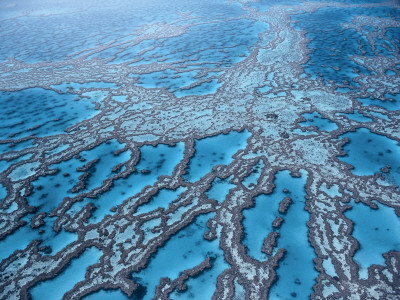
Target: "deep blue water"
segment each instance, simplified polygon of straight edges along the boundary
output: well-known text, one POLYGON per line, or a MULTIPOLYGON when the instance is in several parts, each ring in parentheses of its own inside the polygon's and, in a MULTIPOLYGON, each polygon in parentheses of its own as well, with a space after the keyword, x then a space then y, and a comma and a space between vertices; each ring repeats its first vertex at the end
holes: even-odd
MULTIPOLYGON (((145 1, 136 0, 127 2, 122 0, 104 3, 100 0, 96 0, 91 4, 96 6, 95 10, 87 10, 91 5, 85 2, 65 1, 54 3, 35 1, 21 3, 28 11, 30 7, 38 11, 34 17, 25 16, 20 18, 17 23, 13 20, 4 20, 2 26, 4 34, 0 35, 0 61, 4 61, 10 56, 27 62, 50 61, 60 61, 75 53, 95 46, 101 43, 106 43, 116 40, 124 40, 127 34, 131 34, 142 25, 157 22, 172 22, 178 13, 192 11, 195 16, 213 19, 223 19, 226 15, 239 17, 243 12, 239 7, 234 5, 227 7, 222 0, 213 1, 209 0, 198 2, 193 0, 165 1, 160 2, 155 0, 145 1), (50 14, 45 18, 37 18, 41 13, 50 14), (73 14, 65 14, 65 12, 76 12, 73 14), (18 41, 18 47, 16 47, 16 41, 18 41)), ((12 12, 8 11, 8 15, 21 15, 21 8, 12 12)), ((0 19, 2 14, 0 10, 0 19)))
MULTIPOLYGON (((344 29, 340 24, 347 23, 351 23, 353 16, 360 15, 374 16, 383 18, 390 17, 399 17, 399 11, 395 9, 387 7, 381 7, 372 9, 364 8, 344 8, 326 7, 318 10, 312 13, 306 13, 291 17, 297 22, 294 27, 298 30, 307 30, 306 37, 311 39, 307 47, 311 50, 310 58, 304 66, 304 71, 311 76, 311 78, 323 77, 324 81, 333 80, 340 84, 347 80, 351 86, 358 87, 359 85, 351 80, 358 75, 352 71, 355 68, 366 75, 371 73, 364 67, 349 59, 351 55, 357 55, 374 56, 372 49, 364 34, 359 33, 353 29, 344 29), (338 68, 338 70, 333 69, 338 68)), ((391 52, 380 46, 380 54, 387 56, 393 55, 394 47, 392 52, 391 52)), ((366 2, 364 1, 354 1, 353 3, 366 2)))

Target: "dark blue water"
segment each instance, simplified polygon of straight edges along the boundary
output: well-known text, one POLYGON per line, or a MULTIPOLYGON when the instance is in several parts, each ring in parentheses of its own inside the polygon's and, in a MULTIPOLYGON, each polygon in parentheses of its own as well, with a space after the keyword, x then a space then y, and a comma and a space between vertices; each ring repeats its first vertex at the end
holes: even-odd
MULTIPOLYGON (((395 17, 400 15, 399 11, 395 9, 387 7, 381 7, 372 9, 366 8, 341 8, 327 7, 317 10, 316 12, 293 16, 292 19, 299 22, 295 25, 296 30, 306 29, 306 36, 311 39, 308 46, 311 51, 309 55, 310 59, 304 66, 305 72, 311 76, 311 78, 323 77, 326 83, 330 80, 334 80, 340 84, 347 80, 351 86, 357 87, 359 85, 351 80, 358 75, 352 71, 355 67, 364 74, 371 74, 366 68, 348 58, 353 55, 375 56, 365 35, 352 29, 344 29, 340 24, 347 23, 351 23, 353 16, 358 15, 366 15, 379 17, 383 18, 388 17, 395 17), (366 52, 363 53, 360 48, 366 52), (340 68, 336 71, 334 68, 340 68)), ((393 55, 393 52, 387 51, 383 55, 393 55)), ((360 3, 366 1, 355 1, 354 3, 360 3)))

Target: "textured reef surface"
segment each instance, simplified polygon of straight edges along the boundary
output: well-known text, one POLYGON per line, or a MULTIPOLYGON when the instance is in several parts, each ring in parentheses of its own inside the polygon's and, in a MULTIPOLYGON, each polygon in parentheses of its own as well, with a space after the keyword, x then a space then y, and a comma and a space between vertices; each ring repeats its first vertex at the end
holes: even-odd
POLYGON ((2 0, 0 4, 0 299, 138 299, 400 299, 400 2, 396 0, 303 1, 299 0, 118 0, 112 1, 42 0, 2 0))

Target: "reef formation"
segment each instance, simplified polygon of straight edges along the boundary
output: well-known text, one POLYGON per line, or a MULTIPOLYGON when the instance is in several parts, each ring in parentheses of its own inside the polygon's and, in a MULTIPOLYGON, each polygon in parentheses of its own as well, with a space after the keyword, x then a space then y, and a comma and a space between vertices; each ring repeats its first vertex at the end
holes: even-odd
POLYGON ((79 3, 24 8, 23 4, 2 4, 0 16, 0 106, 2 110, 0 130, 0 299, 82 299, 178 299, 399 299, 400 295, 400 122, 400 3, 396 1, 229 1, 122 1, 79 3))

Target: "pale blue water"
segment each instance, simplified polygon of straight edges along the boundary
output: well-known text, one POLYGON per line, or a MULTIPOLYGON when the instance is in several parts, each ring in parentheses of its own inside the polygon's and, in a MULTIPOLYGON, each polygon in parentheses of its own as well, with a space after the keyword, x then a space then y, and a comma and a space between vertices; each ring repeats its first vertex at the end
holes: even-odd
POLYGON ((28 154, 22 155, 14 159, 8 161, 4 160, 1 160, 0 163, 0 172, 2 172, 12 165, 13 164, 27 160, 31 158, 33 154, 29 153, 28 154))
POLYGON ((369 113, 373 116, 377 118, 383 119, 389 121, 390 121, 389 117, 381 113, 377 112, 370 111, 369 113))
POLYGON ((193 95, 203 95, 212 94, 216 92, 218 88, 223 84, 218 81, 218 79, 213 79, 211 80, 203 83, 197 86, 193 87, 189 89, 185 89, 185 90, 181 89, 175 92, 175 95, 179 98, 186 96, 193 95))
POLYGON ((195 149, 196 151, 194 155, 191 159, 187 171, 188 173, 183 176, 186 181, 193 182, 198 181, 205 175, 211 171, 213 166, 220 165, 229 165, 233 160, 232 156, 238 151, 245 148, 247 143, 247 140, 251 135, 249 131, 245 130, 240 132, 232 131, 227 134, 221 134, 214 136, 205 138, 200 140, 196 140, 195 145, 195 149))
POLYGON ((263 12, 267 12, 269 7, 271 6, 284 5, 301 5, 301 2, 303 1, 295 0, 261 0, 259 1, 253 1, 249 3, 249 6, 256 8, 258 11, 263 12))
POLYGON ((347 156, 337 158, 355 167, 350 171, 358 176, 371 175, 380 171, 381 168, 387 165, 391 166, 391 169, 389 173, 384 173, 387 182, 391 184, 400 185, 400 145, 395 141, 384 136, 373 133, 365 128, 360 128, 353 132, 349 132, 340 136, 342 138, 346 137, 350 139, 350 142, 344 145, 343 149, 347 154, 347 156))
POLYGON ((223 259, 223 252, 219 247, 219 243, 218 239, 210 241, 204 239, 203 234, 208 230, 206 226, 207 221, 214 216, 214 213, 207 214, 198 216, 195 221, 180 231, 169 239, 164 246, 160 247, 156 254, 152 257, 146 269, 136 272, 132 274, 134 280, 141 285, 140 292, 140 296, 136 295, 137 299, 150 299, 154 296, 155 288, 159 283, 161 277, 168 277, 173 280, 177 278, 182 271, 193 268, 201 263, 207 257, 216 258, 213 262, 213 266, 210 270, 205 272, 194 279, 188 280, 188 291, 182 293, 180 297, 175 293, 172 299, 176 298, 189 299, 192 293, 195 297, 194 299, 211 299, 210 295, 214 292, 216 284, 216 278, 223 269, 230 267, 223 259))
POLYGON ((60 84, 54 85, 51 86, 54 88, 63 91, 68 91, 70 88, 76 91, 80 90, 81 89, 88 89, 92 88, 99 89, 115 89, 119 87, 114 83, 108 82, 99 81, 97 82, 87 82, 83 83, 71 82, 65 82, 60 84))
POLYGON ((227 67, 244 59, 239 55, 248 54, 250 49, 247 45, 254 45, 258 39, 258 33, 268 29, 268 25, 260 21, 256 22, 246 19, 233 19, 225 22, 202 24, 190 27, 185 34, 167 39, 161 39, 162 45, 162 49, 156 48, 146 52, 144 58, 140 63, 151 63, 157 61, 160 55, 164 59, 163 62, 175 62, 185 60, 193 61, 196 63, 204 63, 217 65, 221 67, 227 67), (224 52, 218 51, 223 49, 224 52), (156 58, 151 57, 156 55, 156 58))
POLYGON ((88 248, 77 258, 72 259, 70 263, 64 271, 53 279, 43 281, 33 287, 29 291, 31 296, 33 300, 52 299, 61 299, 65 293, 72 289, 75 284, 85 278, 85 273, 88 267, 96 263, 98 263, 102 253, 100 250, 94 247, 88 248))
POLYGON ((338 185, 334 185, 329 188, 327 187, 326 183, 322 183, 324 184, 321 184, 320 189, 321 190, 329 195, 329 196, 334 197, 340 196, 342 194, 339 191, 339 187, 338 185))
POLYGON ((258 88, 258 90, 260 93, 264 93, 269 91, 269 89, 270 91, 272 87, 271 87, 267 85, 264 86, 260 88, 258 88))
MULTIPOLYGON (((24 0, 19 2, 15 10, 0 11, 0 20, 5 12, 13 16, 20 16, 26 10, 39 11, 36 15, 42 13, 53 14, 43 18, 24 16, 19 19, 25 26, 20 26, 13 19, 3 21, 3 28, 8 28, 1 37, 0 61, 4 61, 10 56, 27 62, 50 61, 59 61, 78 52, 95 46, 101 43, 105 44, 114 40, 119 41, 125 41, 127 34, 131 34, 143 24, 162 22, 169 23, 176 20, 177 14, 191 11, 196 16, 214 19, 225 19, 224 13, 238 17, 244 13, 240 8, 234 5, 227 7, 222 0, 205 0, 200 2, 192 0, 166 1, 162 2, 154 0, 144 1, 134 0, 129 2, 121 0, 104 3, 98 0, 93 3, 60 0, 55 3, 34 0, 29 2, 24 0), (89 9, 93 4, 97 9, 89 9), (73 14, 64 14, 72 10, 73 14)), ((109 58, 117 54, 117 49, 105 55, 109 58)))
POLYGON ((202 95, 215 93, 217 89, 222 83, 216 78, 212 79, 209 75, 214 76, 218 74, 208 74, 208 69, 218 67, 227 68, 244 59, 252 48, 247 45, 253 45, 259 40, 258 33, 268 30, 268 25, 263 22, 256 22, 245 19, 235 19, 219 23, 200 24, 189 28, 185 34, 175 37, 157 40, 152 43, 148 42, 143 42, 134 47, 147 47, 151 50, 145 52, 143 56, 132 55, 132 49, 125 50, 125 55, 138 61, 131 64, 134 65, 156 63, 161 57, 164 63, 173 62, 181 62, 186 61, 192 64, 196 64, 196 70, 191 69, 190 67, 164 70, 164 71, 148 73, 140 75, 131 74, 131 76, 139 78, 139 85, 147 88, 164 87, 175 94, 178 98, 190 95, 202 95), (197 86, 187 89, 181 89, 197 82, 200 78, 210 80, 197 86), (200 71, 206 71, 205 75, 201 75, 200 71), (213 35, 208 33, 213 31, 213 35), (155 47, 153 50, 151 46, 155 47))
POLYGON ((375 210, 362 203, 356 203, 353 199, 350 204, 354 207, 353 208, 345 212, 346 217, 352 220, 354 224, 354 228, 352 234, 358 241, 361 247, 355 252, 354 261, 358 263, 359 267, 359 274, 361 278, 368 278, 368 269, 372 264, 385 265, 385 259, 381 254, 391 251, 400 251, 400 219, 395 213, 394 209, 376 202, 380 209, 375 210))

